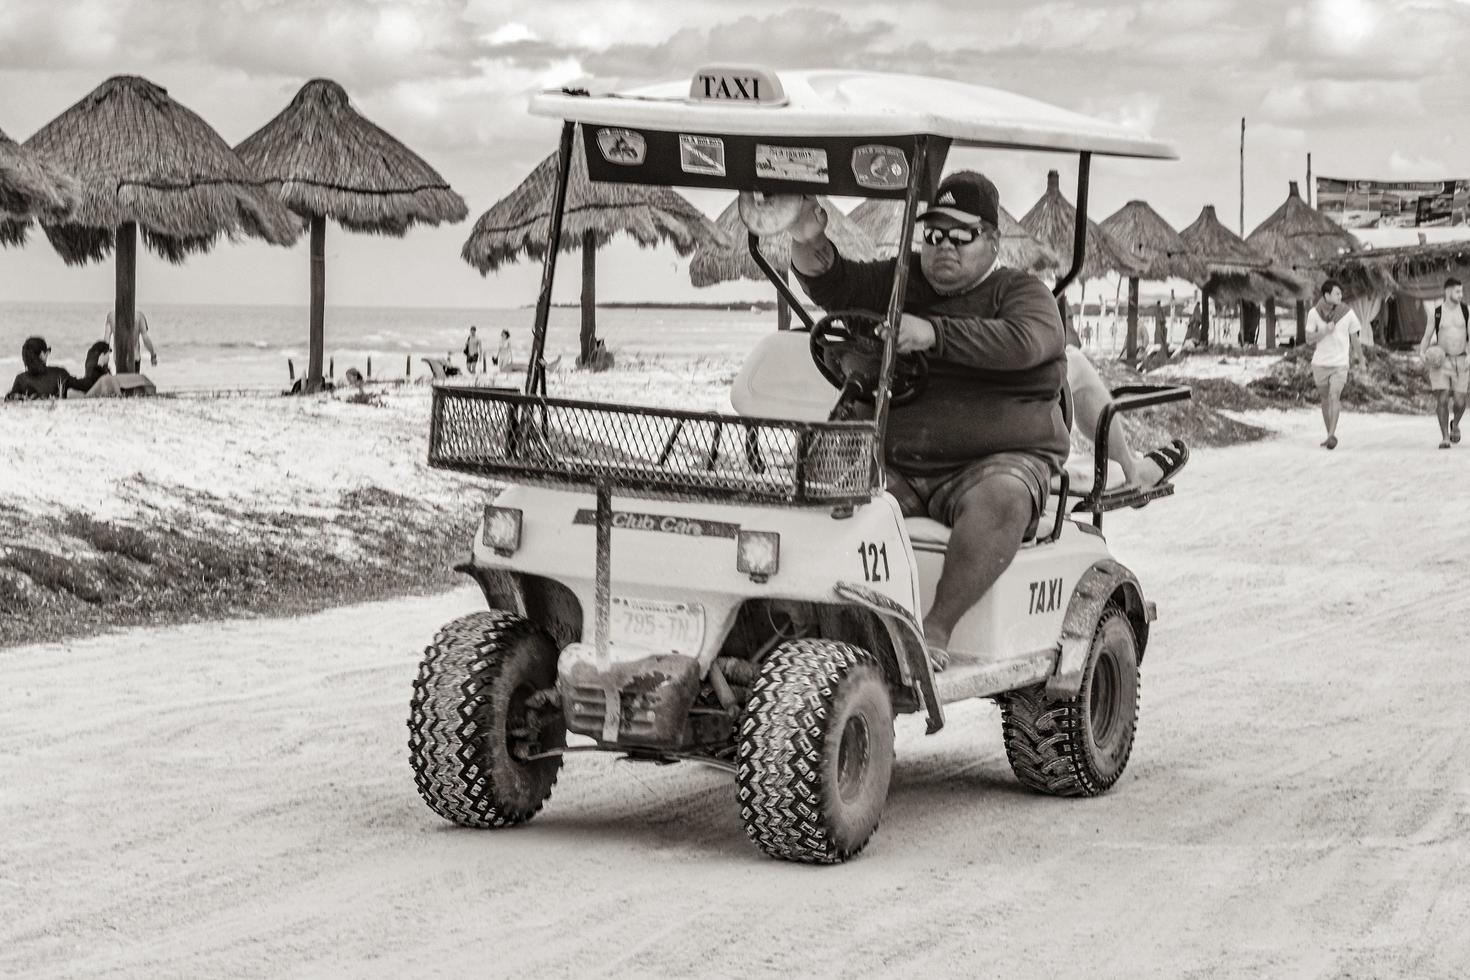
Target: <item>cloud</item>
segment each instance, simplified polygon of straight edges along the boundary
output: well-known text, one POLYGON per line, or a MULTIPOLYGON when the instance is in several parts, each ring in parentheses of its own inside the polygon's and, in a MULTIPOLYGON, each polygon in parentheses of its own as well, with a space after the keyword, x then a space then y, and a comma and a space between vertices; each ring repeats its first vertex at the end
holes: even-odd
POLYGON ((1419 83, 1406 81, 1389 82, 1373 80, 1355 81, 1319 79, 1292 83, 1272 88, 1261 103, 1261 112, 1267 120, 1278 123, 1304 125, 1362 125, 1376 121, 1421 116, 1424 111, 1419 83))

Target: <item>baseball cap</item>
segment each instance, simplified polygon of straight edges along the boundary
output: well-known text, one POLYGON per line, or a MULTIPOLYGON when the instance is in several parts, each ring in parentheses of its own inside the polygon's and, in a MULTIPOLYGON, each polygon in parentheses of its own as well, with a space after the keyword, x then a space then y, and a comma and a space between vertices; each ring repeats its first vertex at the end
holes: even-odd
POLYGON ((931 206, 918 217, 920 221, 935 215, 944 215, 973 225, 982 221, 991 226, 998 226, 999 196, 995 185, 982 174, 972 171, 960 171, 945 177, 941 182, 931 206))

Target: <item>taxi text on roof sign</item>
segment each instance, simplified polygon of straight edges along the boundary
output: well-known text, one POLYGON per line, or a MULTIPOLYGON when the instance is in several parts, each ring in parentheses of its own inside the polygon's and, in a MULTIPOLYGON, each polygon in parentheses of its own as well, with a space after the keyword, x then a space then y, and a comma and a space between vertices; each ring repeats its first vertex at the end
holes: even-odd
POLYGON ((691 82, 689 97, 691 101, 733 102, 758 105, 777 106, 786 105, 789 101, 777 75, 768 68, 744 65, 715 65, 701 68, 696 71, 691 82))

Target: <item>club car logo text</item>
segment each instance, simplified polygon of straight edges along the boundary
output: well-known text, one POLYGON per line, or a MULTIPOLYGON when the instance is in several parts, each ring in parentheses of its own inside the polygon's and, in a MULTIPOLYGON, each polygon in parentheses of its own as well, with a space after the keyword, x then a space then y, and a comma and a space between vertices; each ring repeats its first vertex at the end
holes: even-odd
POLYGON ((1057 611, 1061 608, 1063 579, 1055 578, 1042 581, 1029 583, 1030 594, 1029 603, 1029 612, 1033 615, 1057 611))
MULTIPOLYGON (((632 530, 674 534, 695 537, 707 537, 736 538, 740 525, 692 518, 633 512, 614 512, 611 516, 611 526, 616 529, 632 530)), ((592 509, 581 509, 576 512, 574 519, 575 525, 596 525, 596 512, 592 509)))

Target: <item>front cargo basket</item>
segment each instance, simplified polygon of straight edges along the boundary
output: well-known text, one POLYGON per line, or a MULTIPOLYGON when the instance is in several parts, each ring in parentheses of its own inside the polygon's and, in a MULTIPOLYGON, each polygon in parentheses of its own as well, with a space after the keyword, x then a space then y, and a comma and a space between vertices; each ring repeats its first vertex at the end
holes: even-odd
POLYGON ((850 504, 870 499, 878 490, 876 425, 869 421, 812 423, 605 404, 534 396, 498 389, 438 386, 433 389, 429 465, 519 483, 590 487, 606 482, 611 488, 647 494, 809 505, 850 504))

